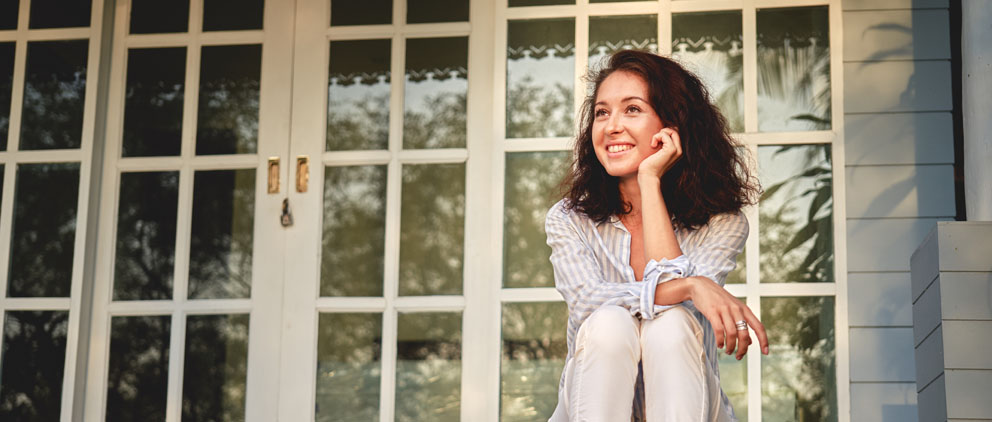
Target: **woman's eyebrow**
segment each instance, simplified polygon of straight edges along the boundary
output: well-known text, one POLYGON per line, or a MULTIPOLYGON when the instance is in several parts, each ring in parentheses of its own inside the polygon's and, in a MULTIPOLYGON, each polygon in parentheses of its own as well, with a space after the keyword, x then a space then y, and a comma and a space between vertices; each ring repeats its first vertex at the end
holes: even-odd
MULTIPOLYGON (((623 98, 620 102, 622 103, 627 102, 633 100, 638 100, 642 102, 647 103, 647 101, 640 97, 636 96, 630 96, 623 98)), ((594 102, 594 106, 607 105, 606 101, 601 100, 595 103, 594 102)))

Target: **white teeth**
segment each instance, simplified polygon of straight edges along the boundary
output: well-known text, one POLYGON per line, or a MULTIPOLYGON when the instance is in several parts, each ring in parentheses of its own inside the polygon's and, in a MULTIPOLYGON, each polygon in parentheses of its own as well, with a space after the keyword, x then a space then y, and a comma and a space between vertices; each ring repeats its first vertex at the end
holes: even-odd
POLYGON ((608 151, 608 152, 613 153, 625 151, 630 149, 633 147, 630 145, 612 145, 607 147, 608 151))

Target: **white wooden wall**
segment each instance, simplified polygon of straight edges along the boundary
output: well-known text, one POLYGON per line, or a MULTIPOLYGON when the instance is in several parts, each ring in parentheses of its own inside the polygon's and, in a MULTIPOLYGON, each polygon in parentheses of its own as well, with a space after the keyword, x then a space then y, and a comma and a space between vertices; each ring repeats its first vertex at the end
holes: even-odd
POLYGON ((953 171, 953 143, 949 13, 947 0, 845 0, 843 5, 846 192, 851 401, 851 421, 917 421, 917 396, 909 265, 911 255, 937 221, 952 220, 955 214, 953 171))

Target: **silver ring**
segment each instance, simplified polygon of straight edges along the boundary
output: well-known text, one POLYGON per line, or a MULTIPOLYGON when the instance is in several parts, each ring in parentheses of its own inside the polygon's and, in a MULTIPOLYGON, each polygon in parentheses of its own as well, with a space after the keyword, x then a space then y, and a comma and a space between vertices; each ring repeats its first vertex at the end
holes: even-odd
POLYGON ((748 326, 745 320, 740 320, 735 323, 738 331, 743 331, 748 330, 748 326))

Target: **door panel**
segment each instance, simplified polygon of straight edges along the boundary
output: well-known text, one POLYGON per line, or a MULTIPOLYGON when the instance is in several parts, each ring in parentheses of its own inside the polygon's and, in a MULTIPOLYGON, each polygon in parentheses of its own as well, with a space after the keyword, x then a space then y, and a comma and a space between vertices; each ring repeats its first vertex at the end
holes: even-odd
POLYGON ((160 21, 148 18, 157 11, 152 2, 133 0, 118 3, 111 77, 110 97, 102 205, 102 239, 99 244, 90 356, 86 420, 275 420, 284 239, 279 212, 288 187, 289 95, 293 7, 266 7, 262 1, 237 2, 237 12, 232 2, 191 0, 186 15, 179 19, 171 8, 160 21), (268 193, 269 157, 284 163, 274 175, 278 192, 268 193))

